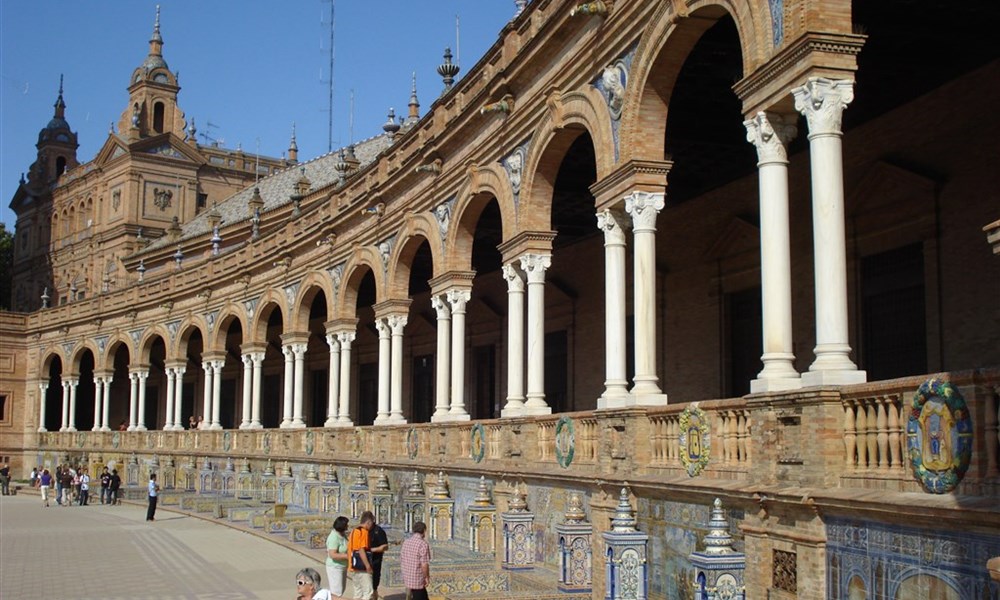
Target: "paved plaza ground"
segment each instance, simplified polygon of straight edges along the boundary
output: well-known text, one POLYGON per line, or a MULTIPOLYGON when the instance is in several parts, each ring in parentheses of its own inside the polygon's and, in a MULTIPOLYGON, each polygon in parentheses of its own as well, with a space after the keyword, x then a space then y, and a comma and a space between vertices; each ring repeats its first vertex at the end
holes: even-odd
MULTIPOLYGON (((99 500, 86 507, 43 506, 38 495, 23 494, 0 498, 0 599, 13 600, 40 598, 95 599, 291 599, 295 597, 294 577, 298 570, 311 565, 326 577, 319 559, 323 552, 288 548, 266 538, 196 517, 160 508, 154 523, 145 522, 145 505, 101 506, 99 500)), ((385 597, 403 597, 400 593, 385 597)))

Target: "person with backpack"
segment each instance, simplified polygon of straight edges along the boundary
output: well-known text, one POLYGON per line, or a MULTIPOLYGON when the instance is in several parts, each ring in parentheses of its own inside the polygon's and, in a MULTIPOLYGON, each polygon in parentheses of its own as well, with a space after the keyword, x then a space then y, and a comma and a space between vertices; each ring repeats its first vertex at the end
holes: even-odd
POLYGON ((348 569, 351 575, 354 598, 361 600, 372 600, 373 591, 372 578, 371 549, 369 537, 369 533, 374 521, 372 514, 366 511, 362 516, 360 524, 351 533, 348 540, 348 569))

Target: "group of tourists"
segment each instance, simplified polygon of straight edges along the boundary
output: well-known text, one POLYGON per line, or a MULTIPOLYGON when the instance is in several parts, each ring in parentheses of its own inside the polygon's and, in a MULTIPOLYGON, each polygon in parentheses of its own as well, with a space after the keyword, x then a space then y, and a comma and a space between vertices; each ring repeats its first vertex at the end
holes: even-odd
MULTIPOLYGON (((56 503, 63 506, 69 506, 75 503, 81 506, 89 506, 92 480, 86 468, 67 464, 57 466, 53 472, 40 466, 32 469, 30 477, 30 486, 39 488, 44 508, 50 506, 50 494, 54 487, 56 503)), ((110 470, 105 466, 100 476, 100 504, 120 504, 119 494, 121 485, 121 479, 116 469, 110 470)))
MULTIPOLYGON (((320 574, 313 568, 302 569, 296 576, 297 600, 332 600, 345 598, 347 579, 351 580, 353 597, 362 600, 377 600, 384 554, 389 546, 388 536, 382 527, 377 524, 372 512, 366 511, 361 514, 359 525, 348 532, 349 519, 344 516, 337 517, 327 540, 327 552, 326 569, 329 585, 328 589, 322 587, 320 574)), ((402 574, 408 600, 428 600, 427 589, 429 578, 430 548, 425 538, 426 526, 421 520, 411 526, 411 535, 402 542, 400 557, 402 574)))

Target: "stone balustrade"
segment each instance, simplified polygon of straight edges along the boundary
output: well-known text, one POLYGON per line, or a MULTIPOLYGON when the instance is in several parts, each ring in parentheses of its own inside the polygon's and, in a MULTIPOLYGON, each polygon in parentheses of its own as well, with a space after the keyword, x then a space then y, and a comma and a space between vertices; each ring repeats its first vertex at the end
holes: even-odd
MULTIPOLYGON (((527 478, 547 479, 566 476, 586 482, 621 481, 652 485, 669 478, 671 485, 698 484, 698 478, 734 481, 749 488, 755 485, 823 486, 921 492, 906 452, 906 424, 913 395, 925 376, 836 388, 822 388, 696 403, 707 416, 711 441, 707 466, 698 477, 688 477, 681 460, 680 415, 690 404, 679 403, 653 409, 635 408, 486 421, 375 426, 340 429, 321 428, 209 431, 87 432, 36 433, 38 450, 64 454, 90 452, 156 455, 245 456, 250 459, 381 467, 399 470, 445 470, 456 473, 497 475, 517 471, 527 478)), ((971 466, 957 492, 972 495, 997 494, 1000 482, 1000 368, 952 373, 946 377, 963 393, 972 418, 975 444, 971 466)))

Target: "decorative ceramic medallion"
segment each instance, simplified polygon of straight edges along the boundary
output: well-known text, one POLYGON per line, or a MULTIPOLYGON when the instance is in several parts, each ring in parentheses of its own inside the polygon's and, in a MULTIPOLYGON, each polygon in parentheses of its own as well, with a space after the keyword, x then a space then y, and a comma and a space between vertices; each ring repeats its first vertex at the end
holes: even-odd
POLYGON ((121 441, 121 437, 120 432, 114 432, 111 439, 112 447, 116 449, 119 448, 121 441))
POLYGON ((558 464, 563 468, 568 468, 573 461, 575 449, 575 437, 573 420, 566 416, 562 416, 558 421, 555 428, 555 454, 558 464))
POLYGON ((223 450, 226 452, 230 452, 232 445, 232 441, 231 432, 227 431, 223 435, 223 450))
POLYGON ((416 459, 418 452, 418 436, 416 428, 411 427, 407 433, 406 442, 407 454, 410 459, 416 459))
POLYGON ((484 428, 482 424, 476 423, 471 430, 471 458, 477 463, 481 462, 484 458, 486 445, 485 432, 484 428))
POLYGON ((907 446, 915 478, 921 483, 927 492, 941 494, 950 492, 956 488, 968 469, 971 461, 973 436, 971 417, 964 399, 958 389, 950 383, 937 379, 931 379, 921 384, 913 399, 907 425, 907 446))
POLYGON ((709 461, 710 441, 710 428, 706 413, 698 407, 696 403, 692 403, 679 416, 680 432, 679 440, 680 446, 680 459, 689 476, 694 477, 701 473, 709 461))
POLYGON ((146 433, 144 437, 146 449, 153 449, 155 445, 155 441, 152 433, 146 433))
POLYGON ((355 434, 353 444, 353 449, 356 456, 361 456, 364 450, 365 445, 364 432, 360 429, 355 429, 355 434))
POLYGON ((78 448, 83 448, 87 441, 87 436, 85 432, 79 432, 76 437, 76 444, 78 448))
POLYGON ((272 445, 271 440, 271 435, 269 432, 265 432, 262 437, 262 449, 265 455, 270 454, 272 445))
POLYGON ((305 435, 305 451, 307 455, 312 456, 314 452, 314 432, 308 431, 305 435))

